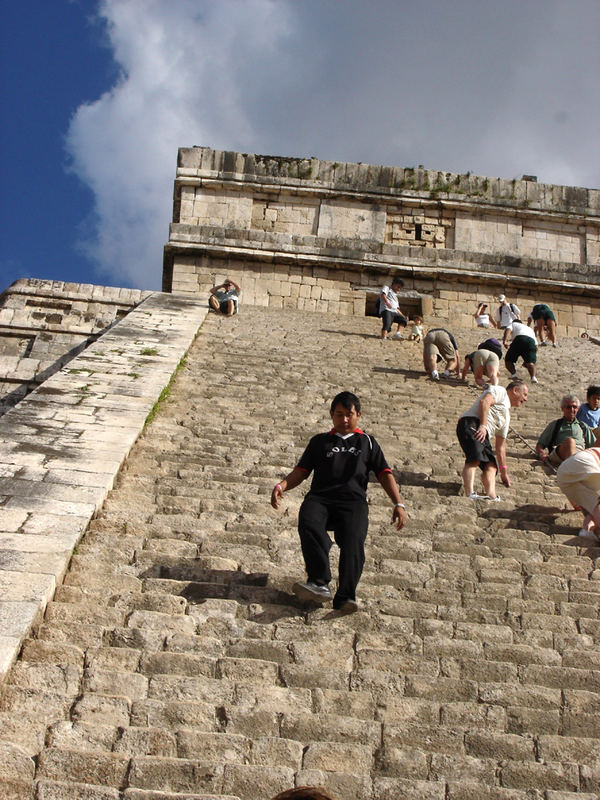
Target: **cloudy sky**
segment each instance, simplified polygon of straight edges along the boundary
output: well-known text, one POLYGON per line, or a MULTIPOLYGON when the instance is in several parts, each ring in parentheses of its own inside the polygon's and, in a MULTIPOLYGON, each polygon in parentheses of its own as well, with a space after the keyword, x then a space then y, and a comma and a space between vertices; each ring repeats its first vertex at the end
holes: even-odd
POLYGON ((0 45, 3 118, 0 133, 3 159, 1 290, 21 276, 159 289, 163 247, 167 240, 178 146, 200 145, 249 152, 425 168, 510 178, 533 173, 543 182, 600 188, 600 0, 321 0, 0 0, 3 22, 0 45))

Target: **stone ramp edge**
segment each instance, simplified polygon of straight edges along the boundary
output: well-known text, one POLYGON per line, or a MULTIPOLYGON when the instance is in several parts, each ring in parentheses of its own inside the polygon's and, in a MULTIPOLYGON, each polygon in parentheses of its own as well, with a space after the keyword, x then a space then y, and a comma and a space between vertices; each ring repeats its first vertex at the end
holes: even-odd
POLYGON ((110 330, 0 418, 0 680, 2 684, 32 626, 38 623, 65 574, 75 547, 104 501, 131 448, 143 430, 149 414, 176 373, 179 364, 193 342, 208 313, 207 297, 193 298, 157 292, 151 294, 110 330), (107 373, 101 364, 110 353, 112 370, 107 373))

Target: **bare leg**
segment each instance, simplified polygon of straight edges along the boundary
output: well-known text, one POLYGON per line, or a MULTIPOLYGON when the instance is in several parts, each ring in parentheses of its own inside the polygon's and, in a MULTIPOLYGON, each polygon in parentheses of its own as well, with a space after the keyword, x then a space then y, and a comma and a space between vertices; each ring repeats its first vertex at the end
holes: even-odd
POLYGON ((591 532, 594 527, 592 514, 584 514, 584 519, 582 524, 582 528, 591 532))
POLYGON ((424 353, 423 358, 424 366, 426 373, 430 375, 436 368, 436 364, 437 362, 435 354, 428 355, 424 353))
POLYGON ((547 327, 548 337, 552 344, 556 344, 556 324, 554 320, 547 320, 547 327))
POLYGON ((219 302, 215 296, 216 295, 211 295, 209 298, 209 304, 211 308, 215 311, 219 312, 220 311, 220 307, 219 302))
POLYGON ((556 448, 557 452, 559 456, 563 461, 576 453, 577 449, 575 439, 571 437, 569 437, 556 448))
POLYGON ((595 526, 596 535, 600 538, 600 502, 596 504, 596 505, 592 511, 591 516, 595 526))
POLYGON ((499 381, 499 376, 498 369, 495 365, 489 364, 486 367, 486 373, 488 381, 491 385, 497 385, 499 381))
POLYGON ((495 483, 496 479, 497 469, 493 464, 487 464, 482 471, 482 481, 486 494, 491 498, 495 498, 496 494, 495 483))
POLYGON ((531 378, 535 378, 536 376, 536 368, 535 364, 531 363, 529 364, 525 364, 525 366, 531 378))
POLYGON ((227 300, 227 305, 225 313, 226 316, 231 316, 234 314, 235 310, 235 305, 234 300, 231 299, 227 300))
POLYGON ((545 337, 545 333, 544 320, 541 318, 536 321, 535 326, 535 330, 538 336, 540 343, 544 342, 545 337))
POLYGON ((478 461, 471 462, 466 462, 463 468, 462 475, 465 494, 467 497, 474 492, 475 475, 480 462, 478 461))

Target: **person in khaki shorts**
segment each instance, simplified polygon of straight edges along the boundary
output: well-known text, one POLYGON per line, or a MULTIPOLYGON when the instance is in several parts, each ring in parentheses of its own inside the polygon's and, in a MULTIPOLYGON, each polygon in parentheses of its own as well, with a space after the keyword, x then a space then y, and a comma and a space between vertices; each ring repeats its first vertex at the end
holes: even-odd
POLYGON ((535 448, 536 452, 542 461, 548 461, 552 466, 557 467, 577 452, 593 446, 596 440, 591 428, 576 418, 580 403, 577 397, 572 394, 566 394, 561 401, 562 417, 549 423, 540 436, 535 448))
POLYGON ((583 524, 577 535, 583 537, 595 537, 600 541, 600 448, 594 447, 577 452, 562 463, 557 470, 557 482, 561 490, 573 505, 581 509, 584 516, 583 524))
POLYGON ((466 355, 461 375, 462 380, 465 380, 469 369, 472 369, 476 385, 483 388, 486 383, 492 385, 497 385, 499 381, 499 358, 496 353, 485 349, 479 349, 471 353, 466 355))
POLYGON ((441 376, 446 378, 450 376, 453 369, 458 377, 460 373, 459 366, 459 357, 458 346, 454 337, 450 332, 442 328, 434 328, 429 331, 424 340, 424 345, 423 358, 425 371, 430 376, 432 380, 439 381, 440 377, 437 368, 437 361, 446 361, 446 368, 441 376))

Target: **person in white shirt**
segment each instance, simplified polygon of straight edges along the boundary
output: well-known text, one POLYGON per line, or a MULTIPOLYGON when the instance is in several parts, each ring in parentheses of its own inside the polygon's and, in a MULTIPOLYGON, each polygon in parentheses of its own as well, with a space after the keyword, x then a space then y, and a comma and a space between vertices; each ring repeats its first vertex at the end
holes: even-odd
POLYGON ((519 320, 515 320, 506 327, 504 332, 503 343, 505 347, 508 341, 508 337, 512 334, 512 341, 505 355, 505 365, 512 379, 516 378, 516 362, 519 357, 523 358, 523 363, 529 374, 533 383, 539 383, 536 374, 537 348, 537 340, 534 332, 530 327, 519 320))
POLYGON ((528 386, 518 378, 510 382, 505 390, 501 385, 490 386, 482 393, 471 407, 460 416, 457 426, 457 435, 462 449, 465 455, 465 463, 462 473, 465 495, 470 499, 486 499, 499 501, 495 486, 496 476, 499 468, 502 482, 507 488, 510 484, 506 459, 506 439, 510 424, 510 408, 519 406, 527 400, 528 386), (485 495, 480 495, 475 492, 474 483, 478 466, 481 470, 485 495), (496 437, 493 451, 491 443, 492 437, 496 437))
POLYGON ((507 327, 512 321, 520 319, 520 310, 514 303, 509 303, 504 294, 500 294, 497 299, 501 304, 496 313, 496 327, 503 329, 507 327))
POLYGON ((402 313, 399 307, 399 301, 397 295, 398 290, 403 286, 402 280, 396 278, 392 280, 391 286, 383 286, 378 302, 379 315, 382 319, 381 339, 385 340, 390 332, 393 324, 397 324, 397 331, 393 338, 402 338, 400 331, 401 327, 405 328, 407 324, 407 319, 402 313))

